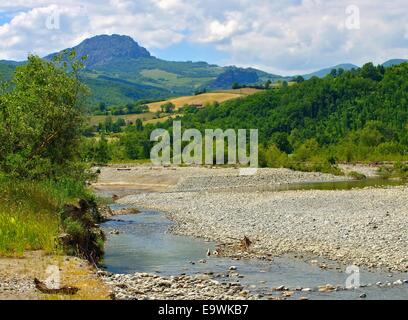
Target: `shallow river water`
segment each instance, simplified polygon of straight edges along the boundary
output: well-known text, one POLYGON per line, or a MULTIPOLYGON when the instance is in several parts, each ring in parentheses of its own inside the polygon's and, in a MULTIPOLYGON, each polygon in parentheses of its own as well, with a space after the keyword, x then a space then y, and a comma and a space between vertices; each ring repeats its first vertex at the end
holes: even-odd
MULTIPOLYGON (((118 216, 117 220, 108 222, 103 225, 108 237, 104 262, 107 270, 114 273, 129 273, 144 272, 167 276, 186 274, 190 275, 208 273, 214 274, 217 280, 223 282, 240 282, 245 288, 253 293, 265 296, 282 294, 271 290, 282 285, 292 289, 299 287, 312 289, 327 284, 345 286, 346 280, 349 275, 345 273, 345 266, 323 270, 317 265, 297 259, 288 257, 275 257, 273 261, 249 260, 235 260, 227 258, 209 257, 205 256, 208 250, 214 249, 216 244, 193 238, 173 235, 167 232, 172 223, 163 213, 146 210, 136 215, 118 216), (236 266, 238 275, 230 277, 228 271, 231 266, 236 266), (118 235, 110 235, 111 230, 121 231, 118 235)), ((383 271, 370 272, 365 270, 360 270, 360 284, 365 285, 373 284, 373 286, 350 290, 327 293, 315 292, 296 292, 291 299, 303 297, 311 299, 359 299, 362 294, 366 295, 368 299, 408 299, 408 284, 388 287, 381 287, 374 285, 378 282, 391 283, 400 279, 408 279, 408 274, 393 274, 383 271)), ((125 206, 113 205, 114 209, 126 208, 125 206)))

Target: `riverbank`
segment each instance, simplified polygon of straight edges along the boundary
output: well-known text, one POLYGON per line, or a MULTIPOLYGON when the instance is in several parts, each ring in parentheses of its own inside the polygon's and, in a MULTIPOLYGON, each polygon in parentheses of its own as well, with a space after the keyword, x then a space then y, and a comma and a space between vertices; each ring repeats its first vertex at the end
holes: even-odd
POLYGON ((124 197, 119 203, 166 212, 178 224, 171 230, 177 234, 199 237, 221 243, 236 243, 246 235, 252 242, 250 250, 242 252, 242 256, 272 257, 284 254, 307 255, 322 257, 346 264, 353 264, 373 268, 385 268, 398 271, 406 271, 408 267, 406 256, 408 248, 408 236, 406 232, 408 225, 406 206, 408 202, 408 187, 372 188, 342 191, 321 191, 317 190, 280 192, 251 190, 244 193, 233 187, 237 181, 252 185, 263 181, 267 185, 283 181, 302 182, 317 179, 332 181, 334 176, 329 175, 292 172, 282 169, 267 169, 254 176, 240 177, 221 174, 222 170, 235 170, 233 169, 206 170, 206 175, 195 175, 185 176, 167 192, 137 194, 124 197), (211 181, 217 186, 217 192, 213 192, 211 181))
POLYGON ((251 176, 242 175, 241 169, 235 168, 176 167, 153 167, 147 164, 143 165, 113 165, 94 169, 100 172, 97 183, 92 184, 94 191, 101 196, 113 196, 122 197, 135 194, 144 193, 179 191, 199 191, 209 189, 237 188, 253 186, 260 187, 267 187, 292 183, 322 182, 333 181, 344 181, 351 180, 351 177, 333 175, 314 172, 299 172, 286 169, 274 169, 266 168, 258 169, 256 174, 251 176))
POLYGON ((48 255, 41 251, 26 252, 22 257, 16 258, 8 258, 4 257, 0 258, 0 300, 106 300, 110 299, 111 292, 109 287, 96 275, 94 267, 90 265, 87 261, 74 257, 48 255), (58 273, 54 275, 54 279, 60 279, 61 286, 67 286, 79 288, 78 294, 72 295, 52 294, 52 295, 40 293, 35 287, 34 280, 36 278, 42 281, 46 281, 52 275, 50 271, 58 270, 58 273))

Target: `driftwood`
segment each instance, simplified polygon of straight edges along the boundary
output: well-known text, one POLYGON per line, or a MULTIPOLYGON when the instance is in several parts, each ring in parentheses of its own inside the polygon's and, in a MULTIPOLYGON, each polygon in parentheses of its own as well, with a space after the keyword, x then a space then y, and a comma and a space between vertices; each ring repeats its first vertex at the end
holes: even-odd
POLYGON ((246 236, 245 235, 244 239, 241 240, 241 245, 242 245, 244 249, 248 250, 252 244, 252 241, 246 236))
POLYGON ((42 282, 36 278, 35 277, 34 281, 37 291, 38 289, 41 293, 48 294, 52 294, 71 295, 75 295, 79 290, 79 288, 67 286, 57 289, 51 289, 46 286, 45 283, 42 282))

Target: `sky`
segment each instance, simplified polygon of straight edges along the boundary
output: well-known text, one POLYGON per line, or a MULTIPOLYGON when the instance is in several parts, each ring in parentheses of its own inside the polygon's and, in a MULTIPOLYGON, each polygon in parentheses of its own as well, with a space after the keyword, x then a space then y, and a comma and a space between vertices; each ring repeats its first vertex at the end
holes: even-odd
POLYGON ((408 58, 408 0, 350 0, 221 0, 84 0, 0 0, 0 59, 15 60, 24 60, 29 52, 42 56, 78 44, 84 39, 101 34, 121 34, 130 36, 156 56, 163 59, 179 61, 205 61, 216 64, 258 68, 273 73, 283 75, 301 74, 343 63, 363 64, 370 61, 378 64, 392 58, 408 58))

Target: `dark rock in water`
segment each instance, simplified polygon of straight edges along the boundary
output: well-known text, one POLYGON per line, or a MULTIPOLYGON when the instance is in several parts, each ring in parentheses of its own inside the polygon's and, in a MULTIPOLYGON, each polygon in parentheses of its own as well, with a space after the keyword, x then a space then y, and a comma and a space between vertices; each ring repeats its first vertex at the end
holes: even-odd
POLYGON ((110 231, 109 233, 112 235, 119 235, 120 233, 120 231, 115 229, 115 230, 110 231))

